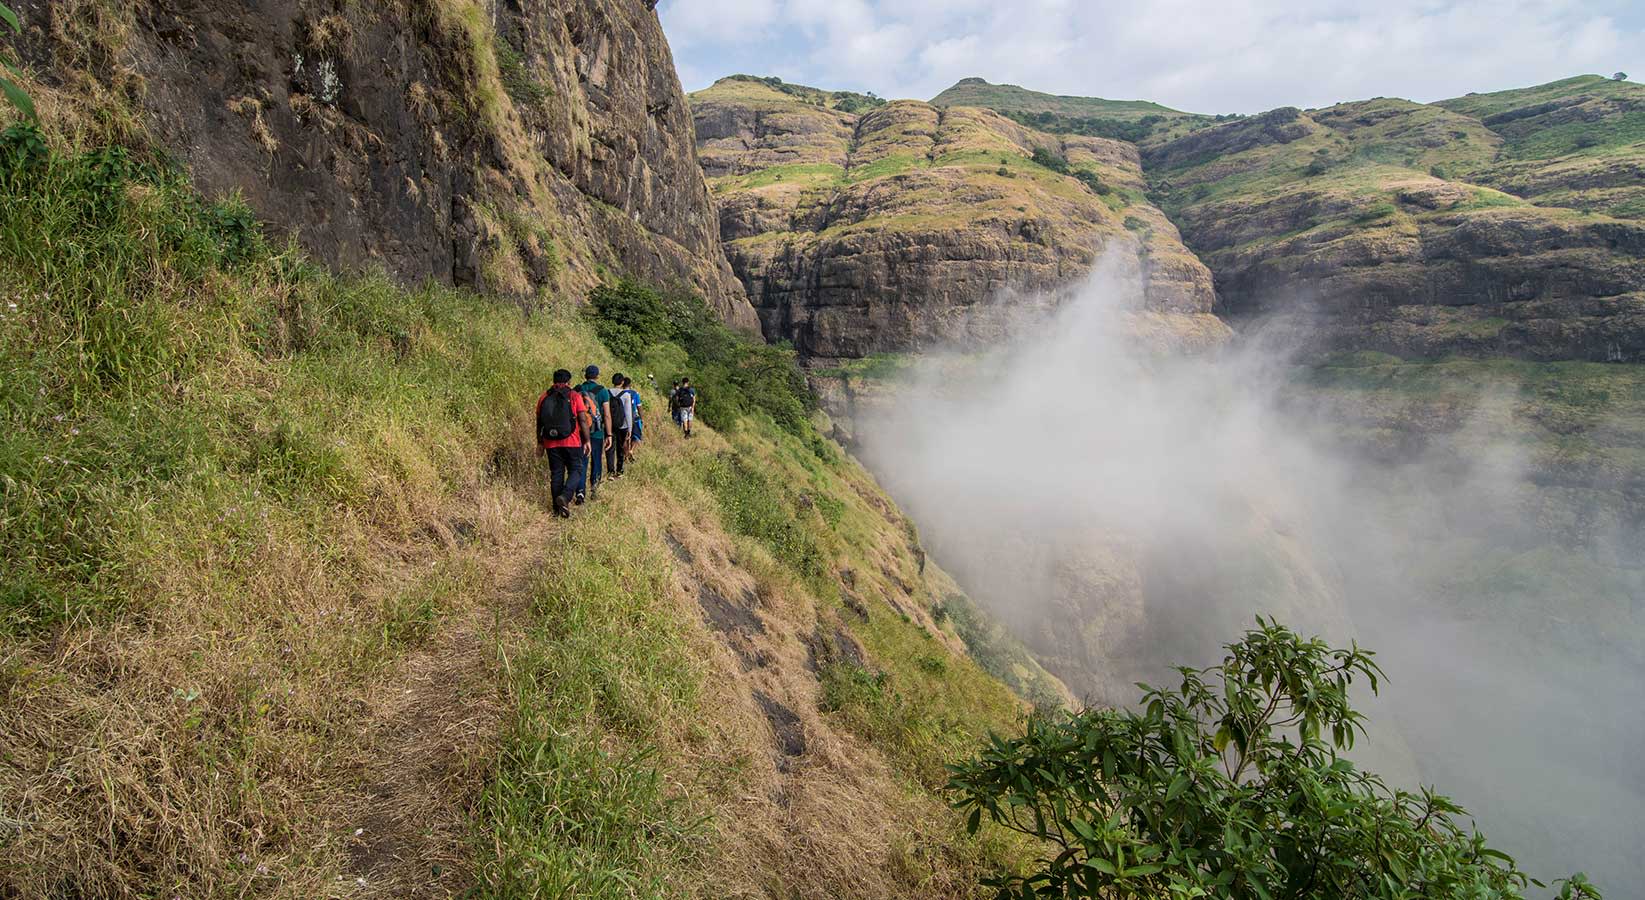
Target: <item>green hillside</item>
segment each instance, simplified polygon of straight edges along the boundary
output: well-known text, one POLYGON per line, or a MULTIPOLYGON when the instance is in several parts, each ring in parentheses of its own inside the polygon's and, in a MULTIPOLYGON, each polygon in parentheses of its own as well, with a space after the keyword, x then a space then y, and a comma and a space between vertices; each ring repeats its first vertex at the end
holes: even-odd
POLYGON ((1181 112, 1151 101, 1139 100, 1111 100, 1101 98, 1047 94, 1008 84, 992 84, 981 78, 969 78, 961 80, 932 99, 933 106, 973 106, 1025 113, 1048 112, 1067 117, 1104 117, 1134 119, 1155 115, 1167 118, 1196 117, 1196 114, 1181 112))
POLYGON ((1503 148, 1498 160, 1470 172, 1473 179, 1543 204, 1645 220, 1645 85, 1588 75, 1528 88, 1470 95, 1435 104, 1475 118, 1503 138, 1503 148))
POLYGON ((119 149, 49 150, 29 128, 12 128, 0 147, 0 559, 0 893, 9 896, 724 896, 774 888, 794 897, 974 896, 982 874, 1015 867, 1021 846, 989 831, 972 838, 938 795, 946 764, 972 751, 989 728, 1010 729, 1028 707, 970 655, 1043 700, 1062 690, 995 629, 954 618, 959 589, 925 558, 912 527, 857 465, 814 432, 783 353, 748 344, 717 323, 698 299, 625 284, 595 315, 562 298, 524 307, 434 285, 408 290, 377 274, 333 275, 267 240, 242 204, 205 201, 165 165, 119 149), (532 451, 532 404, 556 367, 591 363, 640 375, 650 429, 630 473, 565 523, 547 513, 544 464, 532 451), (669 426, 663 399, 640 373, 695 375, 704 392, 704 428, 688 442, 669 426))
POLYGON ((1177 133, 1222 118, 1183 112, 1146 100, 1120 100, 1047 94, 1008 84, 992 84, 981 78, 966 78, 938 94, 930 103, 941 107, 967 106, 992 109, 1017 121, 1047 131, 1138 141, 1159 135, 1177 133))

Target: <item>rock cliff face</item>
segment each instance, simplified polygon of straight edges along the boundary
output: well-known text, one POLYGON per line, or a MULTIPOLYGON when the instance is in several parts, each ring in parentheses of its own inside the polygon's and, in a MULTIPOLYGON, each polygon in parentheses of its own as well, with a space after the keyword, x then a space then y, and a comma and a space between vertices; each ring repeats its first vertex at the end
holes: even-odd
POLYGON ((23 0, 14 3, 27 26, 24 52, 51 92, 69 99, 84 96, 122 139, 141 139, 181 160, 207 194, 243 193, 260 218, 289 230, 311 253, 336 266, 381 265, 400 277, 471 284, 524 298, 557 291, 579 296, 607 272, 628 272, 656 281, 687 280, 730 321, 752 330, 755 318, 719 250, 716 217, 696 160, 688 109, 655 13, 642 0, 420 0, 367 4, 297 0, 190 0, 186 2, 23 0))
POLYGON ((1216 341, 1224 331, 1210 313, 1214 301, 1209 272, 1182 245, 1174 226, 1144 198, 1139 156, 1131 144, 1101 138, 1045 135, 983 109, 946 109, 915 101, 892 102, 735 76, 691 96, 700 156, 720 206, 720 227, 732 266, 742 280, 769 339, 791 340, 802 355, 813 360, 862 357, 877 352, 910 351, 943 343, 984 343, 998 339, 1021 313, 1025 297, 1048 303, 1056 291, 1078 281, 1108 247, 1134 254, 1146 287, 1144 305, 1196 341, 1216 341))

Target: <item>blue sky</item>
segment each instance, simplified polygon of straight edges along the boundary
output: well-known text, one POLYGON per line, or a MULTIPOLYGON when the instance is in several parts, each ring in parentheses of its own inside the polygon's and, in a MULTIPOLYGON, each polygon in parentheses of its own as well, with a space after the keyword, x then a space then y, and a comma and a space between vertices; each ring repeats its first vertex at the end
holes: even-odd
POLYGON ((884 96, 928 98, 961 77, 973 75, 1055 93, 1152 100, 1198 112, 1254 112, 1283 105, 1310 107, 1375 96, 1400 96, 1423 101, 1544 82, 1575 74, 1627 71, 1635 81, 1645 80, 1645 0, 1380 0, 1376 2, 1269 0, 1015 0, 663 0, 658 9, 686 89, 694 91, 731 72, 760 73, 831 89, 871 90, 884 96))

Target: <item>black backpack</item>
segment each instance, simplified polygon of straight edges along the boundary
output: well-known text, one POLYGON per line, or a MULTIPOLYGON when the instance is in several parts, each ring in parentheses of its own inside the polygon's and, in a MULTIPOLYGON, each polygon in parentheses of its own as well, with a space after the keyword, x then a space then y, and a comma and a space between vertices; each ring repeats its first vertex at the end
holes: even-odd
POLYGON ((577 424, 572 408, 572 403, 569 391, 551 389, 539 407, 537 421, 537 433, 539 442, 564 439, 573 436, 576 432, 577 424))
POLYGON ((675 408, 680 409, 688 409, 694 407, 694 398, 692 389, 688 387, 682 387, 676 390, 673 400, 675 408))
POLYGON ((614 393, 609 401, 610 419, 610 432, 628 430, 631 426, 628 421, 621 393, 614 393))

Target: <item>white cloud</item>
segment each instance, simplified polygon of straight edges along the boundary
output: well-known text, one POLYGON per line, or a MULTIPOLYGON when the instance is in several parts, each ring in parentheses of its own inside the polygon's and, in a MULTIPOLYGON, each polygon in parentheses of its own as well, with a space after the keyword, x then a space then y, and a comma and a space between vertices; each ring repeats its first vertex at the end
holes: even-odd
POLYGON ((714 0, 708 3, 701 0, 677 0, 660 6, 659 12, 665 31, 676 51, 700 44, 714 44, 729 41, 745 41, 755 37, 778 20, 779 9, 777 0, 714 0))
POLYGON ((929 97, 960 78, 975 75, 1057 93, 1151 99, 1196 112, 1255 111, 1281 105, 1315 106, 1381 94, 1425 100, 1541 82, 1586 72, 1606 74, 1619 69, 1645 76, 1645 9, 1627 0, 1381 0, 1374 4, 1345 0, 1300 4, 1285 0, 1159 0, 1149 3, 1064 0, 1024 0, 1011 4, 968 0, 665 0, 664 22, 686 69, 704 73, 730 57, 746 71, 791 71, 786 77, 826 87, 872 90, 888 96, 929 97))

